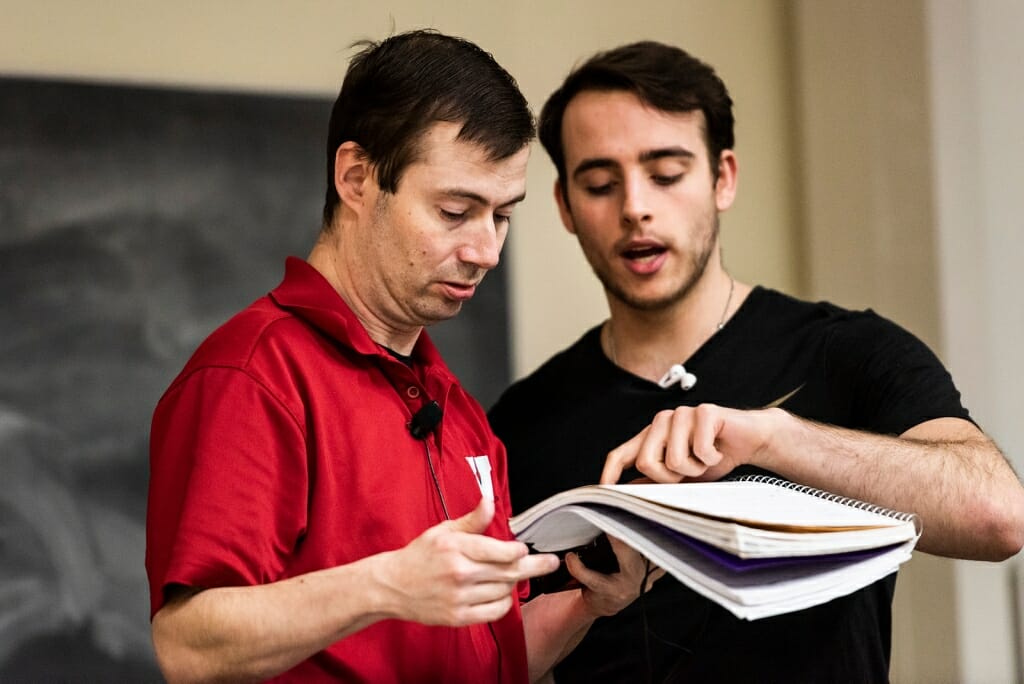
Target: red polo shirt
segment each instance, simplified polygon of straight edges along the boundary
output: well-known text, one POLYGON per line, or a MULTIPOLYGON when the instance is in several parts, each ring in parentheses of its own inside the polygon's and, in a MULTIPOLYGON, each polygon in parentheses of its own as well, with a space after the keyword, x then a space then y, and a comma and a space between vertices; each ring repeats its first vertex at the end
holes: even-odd
MULTIPOLYGON (((431 399, 442 405, 443 420, 427 441, 444 500, 453 519, 476 507, 483 491, 493 491, 497 512, 486 534, 511 540, 507 519, 510 513, 504 448, 489 428, 484 412, 456 381, 424 331, 418 340, 409 368, 373 342, 351 310, 316 270, 302 260, 289 258, 283 283, 216 330, 198 349, 158 403, 153 419, 146 560, 153 615, 163 606, 165 588, 174 584, 211 588, 268 583, 402 547, 445 516, 429 467, 424 442, 414 439, 407 428, 412 415, 431 399)), ((516 606, 489 631, 487 624, 452 629, 396 620, 380 621, 340 641, 281 676, 280 681, 457 682, 519 682, 528 679, 520 607, 516 606)))

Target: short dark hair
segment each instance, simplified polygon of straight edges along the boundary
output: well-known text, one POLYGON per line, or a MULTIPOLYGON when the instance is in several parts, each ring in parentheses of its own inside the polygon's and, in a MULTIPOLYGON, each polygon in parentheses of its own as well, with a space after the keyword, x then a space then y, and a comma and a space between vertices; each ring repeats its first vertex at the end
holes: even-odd
POLYGON ((565 110, 574 97, 584 91, 627 91, 633 93, 643 102, 657 109, 668 112, 689 112, 699 110, 703 113, 706 127, 704 133, 714 176, 718 174, 718 160, 722 151, 734 148, 734 121, 731 98, 724 83, 710 66, 679 48, 652 41, 641 41, 596 54, 569 74, 560 88, 551 95, 542 109, 539 121, 539 139, 556 167, 563 194, 567 184, 562 131, 565 110))
POLYGON ((494 60, 493 56, 467 40, 428 30, 416 30, 392 36, 380 42, 363 41, 354 45, 363 49, 352 59, 330 117, 327 146, 327 182, 323 224, 329 227, 340 199, 334 184, 334 163, 337 150, 346 140, 358 143, 375 169, 376 180, 384 192, 395 193, 406 166, 416 161, 422 136, 429 127, 439 122, 462 123, 457 139, 482 145, 494 162, 511 156, 530 143, 536 133, 533 116, 513 77, 494 60))

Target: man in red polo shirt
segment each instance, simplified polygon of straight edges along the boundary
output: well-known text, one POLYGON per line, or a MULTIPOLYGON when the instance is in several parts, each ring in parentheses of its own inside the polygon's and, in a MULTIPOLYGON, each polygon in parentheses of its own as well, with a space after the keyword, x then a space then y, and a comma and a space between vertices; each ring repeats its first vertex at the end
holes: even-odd
POLYGON ((161 399, 153 418, 146 563, 151 587, 152 632, 158 660, 168 680, 519 682, 540 677, 574 646, 597 617, 614 613, 636 598, 645 570, 642 558, 613 540, 621 572, 603 576, 570 557, 567 564, 584 588, 541 597, 520 608, 527 580, 557 567, 554 555, 532 555, 510 535, 505 452, 478 404, 458 385, 423 328, 454 316, 498 258, 513 208, 523 197, 533 118, 514 81, 486 52, 463 40, 421 30, 367 45, 353 60, 333 110, 329 131, 327 200, 322 231, 307 261, 289 258, 283 283, 223 325, 202 344, 161 399))

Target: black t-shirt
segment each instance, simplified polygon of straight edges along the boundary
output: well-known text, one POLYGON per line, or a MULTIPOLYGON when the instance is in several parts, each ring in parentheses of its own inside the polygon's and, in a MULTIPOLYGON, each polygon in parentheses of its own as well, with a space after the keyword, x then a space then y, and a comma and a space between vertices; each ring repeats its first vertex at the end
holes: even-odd
MULTIPOLYGON (((509 481, 514 512, 519 512, 556 492, 598 481, 607 452, 642 430, 659 410, 708 402, 734 408, 758 408, 774 405, 815 421, 894 436, 929 419, 952 416, 969 419, 950 377, 932 352, 913 335, 870 311, 850 312, 827 303, 809 303, 757 286, 722 330, 710 338, 684 365, 699 379, 689 392, 676 385, 666 389, 618 368, 601 352, 599 326, 530 375, 509 388, 490 412, 491 424, 508 449, 509 481)), ((643 598, 613 617, 598 619, 582 643, 556 669, 557 682, 631 682, 647 680, 648 648, 653 681, 744 682, 879 682, 888 680, 892 596, 896 579, 895 573, 855 593, 801 612, 745 622, 667 576, 643 598)), ((638 474, 625 472, 624 481, 638 474)))

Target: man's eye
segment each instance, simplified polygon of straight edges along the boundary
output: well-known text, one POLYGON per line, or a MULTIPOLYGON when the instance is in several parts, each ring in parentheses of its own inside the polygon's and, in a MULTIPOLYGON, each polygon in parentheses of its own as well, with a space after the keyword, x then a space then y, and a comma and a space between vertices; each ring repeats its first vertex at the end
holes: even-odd
POLYGON ((454 212, 446 210, 442 208, 440 211, 442 218, 448 221, 458 221, 463 219, 466 213, 462 212, 454 212))
POLYGON ((678 182, 682 178, 683 174, 678 174, 674 175, 656 175, 652 176, 652 179, 657 185, 666 186, 672 185, 678 182))
POLYGON ((494 220, 496 224, 509 224, 511 217, 511 215, 503 214, 494 214, 494 220))
POLYGON ((608 184, 586 186, 584 191, 593 196, 602 196, 610 194, 613 187, 613 183, 606 183, 608 184))

